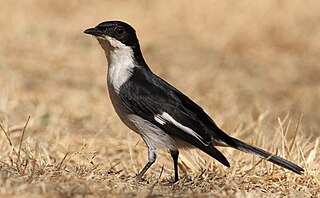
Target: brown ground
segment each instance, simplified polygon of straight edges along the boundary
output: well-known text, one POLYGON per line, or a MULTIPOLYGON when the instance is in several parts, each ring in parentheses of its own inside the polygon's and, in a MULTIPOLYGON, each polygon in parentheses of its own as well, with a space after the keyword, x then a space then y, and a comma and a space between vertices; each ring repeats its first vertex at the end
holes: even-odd
POLYGON ((0 11, 0 123, 2 128, 0 138, 0 192, 2 196, 43 197, 90 196, 90 197, 119 195, 124 197, 171 196, 268 197, 319 197, 320 173, 319 137, 320 133, 320 22, 319 1, 286 0, 254 1, 138 1, 94 1, 2 0, 0 11), (173 174, 171 156, 162 150, 157 161, 147 174, 144 181, 136 184, 134 177, 147 161, 146 148, 137 135, 129 131, 115 115, 105 88, 106 59, 95 39, 83 34, 83 30, 105 20, 113 19, 127 21, 137 29, 143 52, 148 63, 155 72, 180 89, 206 109, 220 127, 233 136, 283 156, 306 168, 306 173, 301 177, 264 161, 255 166, 260 161, 256 157, 231 149, 220 149, 230 161, 232 168, 226 168, 205 154, 192 150, 180 156, 180 182, 174 185, 166 185, 173 174), (31 118, 24 132, 23 128, 29 115, 31 118))

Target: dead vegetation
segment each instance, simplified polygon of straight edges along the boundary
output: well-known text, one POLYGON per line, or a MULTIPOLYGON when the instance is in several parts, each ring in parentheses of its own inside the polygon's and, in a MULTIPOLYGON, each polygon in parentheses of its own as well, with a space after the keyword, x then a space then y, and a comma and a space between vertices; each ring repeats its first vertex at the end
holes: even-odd
POLYGON ((105 196, 140 197, 183 196, 242 197, 319 197, 320 159, 319 149, 320 107, 320 29, 318 9, 320 5, 319 1, 265 1, 261 2, 243 1, 203 1, 199 2, 173 1, 141 2, 127 1, 56 1, 23 0, 15 4, 11 1, 6 0, 1 3, 0 24, 0 188, 1 197, 38 197, 105 196), (179 160, 181 181, 174 185, 166 185, 173 174, 173 166, 170 155, 161 150, 157 162, 147 173, 144 181, 136 184, 134 177, 146 162, 147 156, 145 146, 138 136, 128 130, 117 118, 108 99, 105 84, 105 59, 102 51, 95 40, 83 34, 83 30, 105 20, 122 19, 136 27, 146 60, 154 71, 180 89, 204 107, 221 128, 233 136, 278 154, 304 167, 307 171, 303 176, 299 176, 250 155, 230 149, 220 148, 231 162, 231 168, 226 168, 204 154, 193 150, 183 152, 179 160))

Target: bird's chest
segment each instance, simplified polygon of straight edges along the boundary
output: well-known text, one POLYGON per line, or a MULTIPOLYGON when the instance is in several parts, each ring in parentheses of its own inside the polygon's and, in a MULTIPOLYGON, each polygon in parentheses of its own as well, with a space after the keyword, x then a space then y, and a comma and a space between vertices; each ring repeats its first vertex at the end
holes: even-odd
POLYGON ((112 63, 114 64, 110 64, 108 70, 107 75, 107 79, 108 87, 114 89, 116 93, 119 93, 120 88, 125 82, 129 80, 129 79, 132 75, 133 71, 132 72, 133 65, 130 64, 132 63, 112 63))
POLYGON ((116 112, 120 118, 128 127, 132 129, 131 123, 129 121, 127 117, 127 115, 131 113, 124 104, 120 97, 119 92, 120 94, 120 88, 123 84, 127 82, 132 75, 132 70, 130 65, 118 64, 110 64, 108 68, 107 77, 107 85, 110 99, 116 112))

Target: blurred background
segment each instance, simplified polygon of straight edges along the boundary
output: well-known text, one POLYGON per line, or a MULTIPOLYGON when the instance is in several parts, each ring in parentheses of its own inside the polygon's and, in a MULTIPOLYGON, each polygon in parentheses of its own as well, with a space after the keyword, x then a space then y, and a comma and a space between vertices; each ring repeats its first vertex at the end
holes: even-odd
POLYGON ((70 132, 93 133, 106 127, 117 129, 117 134, 127 131, 115 116, 105 89, 105 73, 107 63, 102 50, 93 37, 83 34, 83 30, 106 20, 124 20, 136 28, 145 58, 152 70, 177 87, 203 106, 219 125, 231 133, 240 125, 246 125, 256 121, 261 114, 265 115, 262 123, 270 132, 278 123, 278 117, 284 119, 287 114, 296 125, 302 113, 303 117, 301 126, 305 135, 319 135, 320 115, 320 22, 319 1, 266 1, 262 2, 242 1, 203 1, 199 2, 187 1, 159 1, 155 2, 145 1, 89 1, 43 1, 31 0, 5 1, 1 2, 0 24, 0 121, 5 124, 12 125, 24 123, 29 114, 33 129, 51 131, 60 128, 70 132))
MULTIPOLYGON (((79 148, 84 145, 92 146, 94 151, 114 153, 115 148, 126 152, 139 141, 139 137, 130 132, 120 121, 113 110, 105 87, 107 63, 103 51, 93 37, 83 34, 84 30, 106 20, 121 20, 129 23, 136 29, 145 59, 153 71, 182 91, 199 104, 211 115, 218 125, 228 133, 249 142, 255 142, 254 138, 262 137, 256 145, 270 147, 269 142, 282 144, 279 134, 285 133, 288 140, 292 139, 302 113, 303 117, 300 125, 299 136, 302 141, 312 143, 320 134, 320 11, 320 1, 313 0, 227 1, 168 1, 141 1, 63 0, 1 0, 0 18, 0 122, 11 134, 13 141, 18 142, 21 130, 30 114, 31 117, 26 136, 31 142, 35 139, 51 149, 51 144, 55 145, 55 149, 72 151, 73 147, 79 148)), ((138 165, 136 171, 143 165, 147 157, 144 150, 138 165)), ((3 147, 8 144, 2 139, 3 147)), ((52 153, 61 157, 64 154, 52 153)), ((139 144, 144 148, 141 140, 139 144)))

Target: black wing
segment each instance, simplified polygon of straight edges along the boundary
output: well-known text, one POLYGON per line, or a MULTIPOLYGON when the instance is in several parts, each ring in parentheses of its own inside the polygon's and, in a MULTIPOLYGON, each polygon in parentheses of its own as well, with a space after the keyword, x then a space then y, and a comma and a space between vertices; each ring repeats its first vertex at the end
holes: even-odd
POLYGON ((233 147, 234 142, 230 137, 218 128, 210 117, 204 112, 202 108, 195 103, 182 93, 149 71, 145 71, 138 69, 136 69, 133 76, 124 84, 121 86, 120 93, 120 98, 132 112, 149 121, 165 131, 172 136, 177 137, 194 146, 200 149, 216 159, 226 166, 230 166, 225 157, 212 145, 212 139, 222 142, 233 147), (164 112, 170 115, 179 124, 190 129, 196 133, 192 134, 188 133, 173 123, 166 120, 165 122, 161 123, 155 120, 155 115, 162 115, 164 112), (147 76, 145 72, 149 72, 147 76))

